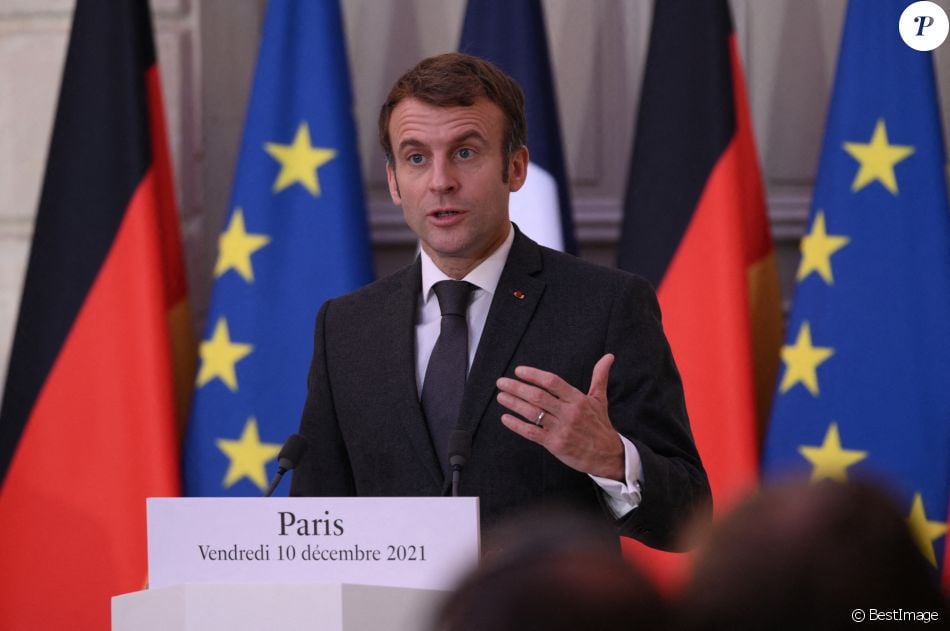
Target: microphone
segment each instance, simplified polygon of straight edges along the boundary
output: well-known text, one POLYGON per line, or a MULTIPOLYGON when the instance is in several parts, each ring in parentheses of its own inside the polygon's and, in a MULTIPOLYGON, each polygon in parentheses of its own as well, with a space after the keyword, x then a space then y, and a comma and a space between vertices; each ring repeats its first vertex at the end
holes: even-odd
POLYGON ((454 430, 450 436, 448 450, 449 462, 452 472, 452 496, 456 498, 459 494, 460 473, 471 454, 471 449, 472 437, 470 432, 463 430, 454 430))
POLYGON ((308 446, 308 442, 306 438, 299 434, 291 434, 282 447, 278 455, 278 470, 270 485, 264 497, 271 497, 283 476, 286 472, 295 468, 306 451, 308 446))

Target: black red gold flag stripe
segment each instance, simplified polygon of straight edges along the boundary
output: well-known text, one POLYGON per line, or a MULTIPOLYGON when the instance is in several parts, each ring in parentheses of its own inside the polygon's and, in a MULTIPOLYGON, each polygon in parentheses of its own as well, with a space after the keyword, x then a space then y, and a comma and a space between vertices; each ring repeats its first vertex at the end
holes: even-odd
POLYGON ((193 375, 187 359, 193 351, 189 330, 184 270, 164 126, 149 7, 145 0, 111 3, 77 0, 0 417, 0 538, 5 542, 0 572, 0 629, 109 628, 110 596, 143 588, 146 579, 145 498, 179 493, 177 417, 186 403, 175 394, 193 375))
POLYGON ((709 476, 716 508, 721 509, 756 483, 761 425, 768 412, 769 394, 774 383, 782 331, 777 273, 741 66, 727 0, 657 0, 644 76, 619 249, 618 266, 647 277, 657 288, 667 334, 682 376, 693 433, 709 476))

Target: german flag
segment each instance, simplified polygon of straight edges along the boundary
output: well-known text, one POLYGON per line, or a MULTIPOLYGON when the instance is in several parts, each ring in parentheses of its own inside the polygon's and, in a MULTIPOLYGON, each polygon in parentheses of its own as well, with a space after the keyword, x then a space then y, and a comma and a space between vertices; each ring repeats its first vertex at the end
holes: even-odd
POLYGON ((775 261, 741 67, 727 0, 657 0, 642 91, 619 249, 619 267, 643 275, 657 287, 666 331, 682 376, 693 433, 710 480, 715 506, 720 510, 756 483, 761 433, 775 379, 781 335, 780 297, 775 261))
POLYGON ((194 350, 190 339, 183 264, 167 149, 149 9, 146 0, 114 2, 77 1, 3 402, 0 428, 0 540, 4 543, 0 569, 0 628, 8 630, 67 629, 109 629, 111 595, 142 589, 146 581, 145 497, 179 494, 177 416, 186 403, 176 397, 175 366, 182 366, 183 394, 193 374, 186 360, 194 350))

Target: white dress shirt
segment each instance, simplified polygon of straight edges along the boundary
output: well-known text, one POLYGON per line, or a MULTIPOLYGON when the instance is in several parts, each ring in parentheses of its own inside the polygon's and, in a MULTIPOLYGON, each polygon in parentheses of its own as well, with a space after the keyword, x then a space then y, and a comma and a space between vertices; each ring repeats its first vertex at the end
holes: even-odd
MULTIPOLYGON (((514 230, 509 227, 508 237, 495 251, 462 279, 474 285, 466 317, 469 337, 468 352, 468 366, 470 370, 486 321, 490 306, 514 239, 514 230)), ((432 286, 439 281, 452 279, 442 272, 425 252, 420 249, 421 261, 422 290, 419 299, 415 329, 417 390, 420 398, 428 362, 441 330, 441 311, 432 286)), ((639 505, 641 499, 642 463, 636 447, 626 438, 620 435, 625 451, 625 483, 596 476, 590 476, 604 492, 607 503, 617 518, 639 505)))

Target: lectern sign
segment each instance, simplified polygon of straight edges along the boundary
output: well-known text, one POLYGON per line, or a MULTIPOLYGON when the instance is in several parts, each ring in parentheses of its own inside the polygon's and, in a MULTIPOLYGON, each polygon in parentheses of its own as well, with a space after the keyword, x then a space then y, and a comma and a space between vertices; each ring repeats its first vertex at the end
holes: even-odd
POLYGON ((461 574, 472 567, 479 558, 478 498, 152 498, 147 501, 149 581, 151 588, 187 583, 344 583, 448 590, 461 574))

